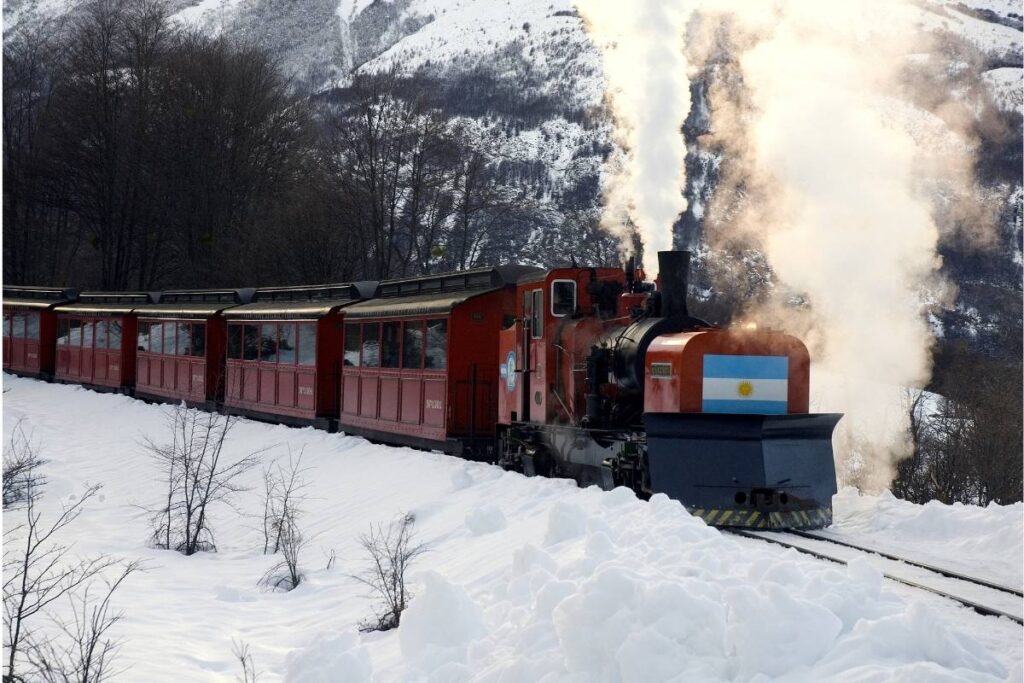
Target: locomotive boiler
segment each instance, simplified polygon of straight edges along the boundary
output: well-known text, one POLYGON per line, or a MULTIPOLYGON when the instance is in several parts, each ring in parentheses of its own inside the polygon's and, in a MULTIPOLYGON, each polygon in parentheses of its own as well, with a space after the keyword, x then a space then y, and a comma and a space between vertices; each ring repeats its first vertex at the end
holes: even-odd
POLYGON ((741 327, 719 328, 689 314, 687 304, 688 251, 659 252, 660 282, 656 288, 628 269, 566 268, 528 276, 519 281, 515 318, 499 335, 498 462, 531 475, 568 476, 584 485, 627 486, 643 497, 662 492, 680 502, 711 525, 756 528, 818 528, 831 523, 831 500, 836 488, 831 436, 841 414, 809 414, 810 357, 801 340, 780 332, 741 327))

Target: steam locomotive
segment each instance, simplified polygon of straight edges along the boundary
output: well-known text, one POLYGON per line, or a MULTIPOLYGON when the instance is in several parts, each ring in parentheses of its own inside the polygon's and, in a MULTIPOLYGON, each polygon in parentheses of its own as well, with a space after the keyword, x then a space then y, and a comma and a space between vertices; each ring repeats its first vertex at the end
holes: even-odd
POLYGON ((641 495, 664 493, 683 502, 690 511, 712 525, 757 528, 816 528, 831 524, 831 500, 836 488, 831 435, 841 415, 808 413, 810 355, 800 340, 782 333, 743 328, 721 329, 689 315, 687 304, 688 251, 659 252, 660 287, 639 281, 631 269, 558 270, 519 281, 522 314, 501 334, 499 345, 503 383, 499 393, 498 462, 531 475, 567 476, 608 489, 625 485, 641 495), (547 327, 537 307, 544 290, 552 291, 551 312, 558 322, 547 327))
POLYGON ((829 525, 836 482, 830 437, 841 415, 808 413, 810 356, 800 340, 782 333, 737 327, 720 329, 687 313, 688 252, 660 252, 660 284, 646 282, 634 268, 559 268, 547 271, 528 266, 502 266, 395 280, 309 286, 153 292, 78 292, 72 289, 3 286, 3 368, 7 372, 124 393, 146 400, 175 402, 276 423, 310 425, 491 462, 532 475, 571 477, 583 485, 627 486, 643 497, 664 492, 713 526, 757 528, 813 528, 829 525))

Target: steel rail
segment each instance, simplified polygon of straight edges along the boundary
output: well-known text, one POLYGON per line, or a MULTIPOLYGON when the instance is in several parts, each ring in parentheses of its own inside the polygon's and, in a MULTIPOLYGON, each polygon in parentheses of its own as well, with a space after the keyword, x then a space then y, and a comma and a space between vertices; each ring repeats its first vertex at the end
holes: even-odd
MULTIPOLYGON (((987 616, 1004 617, 1024 626, 1024 619, 1016 615, 920 582, 883 571, 883 576, 890 580, 949 599, 971 608, 978 613, 987 616)), ((783 546, 814 557, 846 566, 847 561, 823 552, 819 552, 805 546, 788 542, 781 538, 763 536, 754 531, 732 528, 724 528, 723 530, 735 535, 783 546)), ((877 554, 893 561, 904 562, 946 577, 970 583, 979 584, 975 577, 963 577, 949 570, 936 571, 932 568, 894 556, 888 556, 873 549, 844 542, 838 544, 869 554, 877 554)), ((774 530, 768 533, 789 534, 799 537, 804 537, 823 542, 831 542, 831 539, 817 537, 816 535, 804 532, 795 533, 791 530, 774 530)), ((1007 589, 996 584, 989 585, 981 584, 990 589, 1019 596, 1019 592, 1012 589, 1007 589)))

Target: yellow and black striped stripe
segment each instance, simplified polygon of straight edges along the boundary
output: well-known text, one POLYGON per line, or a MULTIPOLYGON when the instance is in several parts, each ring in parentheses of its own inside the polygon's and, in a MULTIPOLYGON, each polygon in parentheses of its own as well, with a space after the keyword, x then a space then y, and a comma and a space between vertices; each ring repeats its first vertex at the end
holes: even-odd
POLYGON ((804 510, 797 510, 764 512, 745 508, 735 509, 722 509, 688 508, 691 514, 704 520, 709 526, 724 527, 738 527, 756 529, 814 529, 828 526, 832 520, 832 512, 830 508, 821 507, 804 510))

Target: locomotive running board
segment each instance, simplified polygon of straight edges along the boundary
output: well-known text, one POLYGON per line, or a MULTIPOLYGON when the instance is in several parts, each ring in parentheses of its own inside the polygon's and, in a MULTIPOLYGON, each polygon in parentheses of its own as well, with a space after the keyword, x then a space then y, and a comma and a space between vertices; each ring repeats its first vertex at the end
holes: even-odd
POLYGON ((647 437, 646 450, 650 491, 675 498, 712 525, 763 528, 819 528, 831 522, 831 499, 837 490, 832 445, 832 433, 842 414, 767 415, 645 413, 644 420, 647 437))

